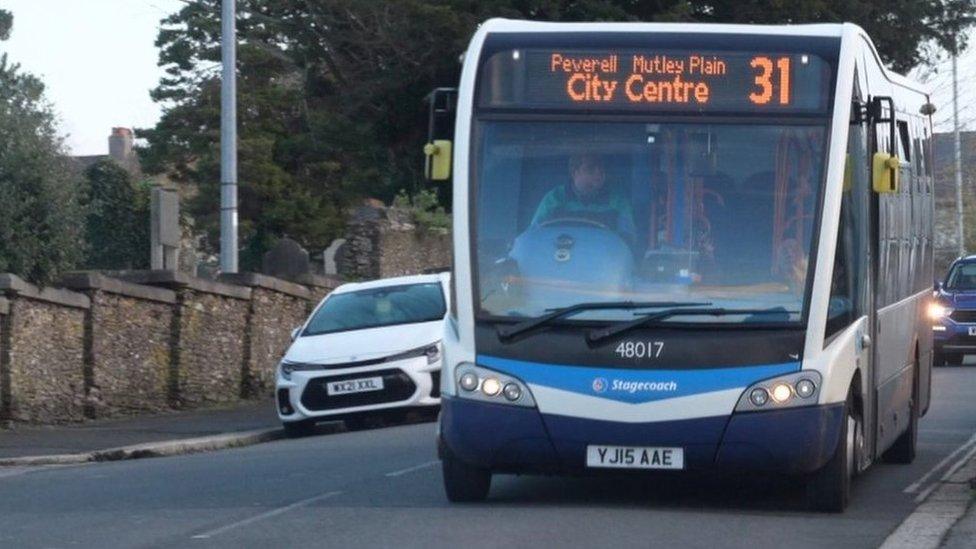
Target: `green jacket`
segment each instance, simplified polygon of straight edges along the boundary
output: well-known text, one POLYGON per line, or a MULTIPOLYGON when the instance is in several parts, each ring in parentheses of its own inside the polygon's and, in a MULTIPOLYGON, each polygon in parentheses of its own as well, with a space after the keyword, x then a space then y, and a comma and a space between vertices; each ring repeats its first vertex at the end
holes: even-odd
POLYGON ((636 230, 631 206, 622 193, 610 189, 601 196, 590 200, 583 201, 573 192, 569 190, 569 185, 561 185, 548 192, 540 203, 532 220, 532 225, 537 225, 548 220, 574 217, 588 219, 601 223, 616 232, 631 244, 635 241, 636 230))

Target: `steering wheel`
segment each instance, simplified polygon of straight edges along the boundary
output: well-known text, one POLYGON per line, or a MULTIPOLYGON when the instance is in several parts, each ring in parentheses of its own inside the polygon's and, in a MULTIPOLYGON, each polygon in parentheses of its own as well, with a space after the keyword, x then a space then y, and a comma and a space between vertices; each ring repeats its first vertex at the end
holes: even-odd
POLYGON ((591 226, 607 230, 612 230, 607 225, 598 221, 586 218, 578 217, 562 217, 558 218, 550 219, 539 223, 538 226, 543 227, 560 224, 579 224, 591 226))

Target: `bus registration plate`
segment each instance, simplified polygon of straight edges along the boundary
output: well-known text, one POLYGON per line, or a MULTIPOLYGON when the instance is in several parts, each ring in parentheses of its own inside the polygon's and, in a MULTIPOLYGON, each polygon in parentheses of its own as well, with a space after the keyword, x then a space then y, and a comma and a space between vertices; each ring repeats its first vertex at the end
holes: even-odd
POLYGON ((684 469, 683 448, 677 447, 635 447, 587 445, 587 466, 597 468, 625 468, 648 469, 684 469))

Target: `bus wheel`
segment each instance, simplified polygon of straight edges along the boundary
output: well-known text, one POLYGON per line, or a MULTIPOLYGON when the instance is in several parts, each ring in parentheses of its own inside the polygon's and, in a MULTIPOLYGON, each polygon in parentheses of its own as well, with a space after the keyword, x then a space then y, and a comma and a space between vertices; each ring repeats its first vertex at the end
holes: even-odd
POLYGON ((950 365, 961 365, 964 359, 964 355, 957 353, 945 353, 944 358, 945 364, 950 365))
POLYGON ((442 466, 444 486, 448 500, 452 502, 472 502, 483 501, 487 496, 490 488, 491 478, 490 470, 473 467, 458 460, 448 452, 444 452, 442 459, 442 466))
POLYGON ((857 466, 857 434, 861 428, 859 418, 854 407, 853 394, 849 393, 846 403, 839 441, 831 459, 807 481, 807 499, 811 509, 824 512, 843 512, 849 502, 852 478, 857 466))
POLYGON ((934 350, 932 359, 933 367, 937 367, 945 365, 946 361, 946 357, 944 353, 938 350, 934 350))
POLYGON ((884 460, 889 463, 906 464, 912 463, 916 455, 919 416, 918 409, 918 404, 919 400, 918 395, 919 390, 918 386, 917 371, 915 371, 914 376, 912 394, 910 405, 908 428, 883 455, 884 460))

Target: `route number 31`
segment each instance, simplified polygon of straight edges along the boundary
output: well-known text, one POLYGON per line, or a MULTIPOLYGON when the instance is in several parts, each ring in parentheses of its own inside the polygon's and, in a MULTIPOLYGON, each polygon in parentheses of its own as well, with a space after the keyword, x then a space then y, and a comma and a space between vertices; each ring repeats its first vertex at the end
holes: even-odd
POLYGON ((750 65, 753 69, 758 69, 754 81, 757 88, 749 96, 749 100, 756 105, 768 105, 774 96, 774 91, 778 91, 777 104, 782 105, 790 105, 790 71, 791 59, 787 57, 781 57, 774 60, 765 56, 757 56, 752 58, 750 65))

